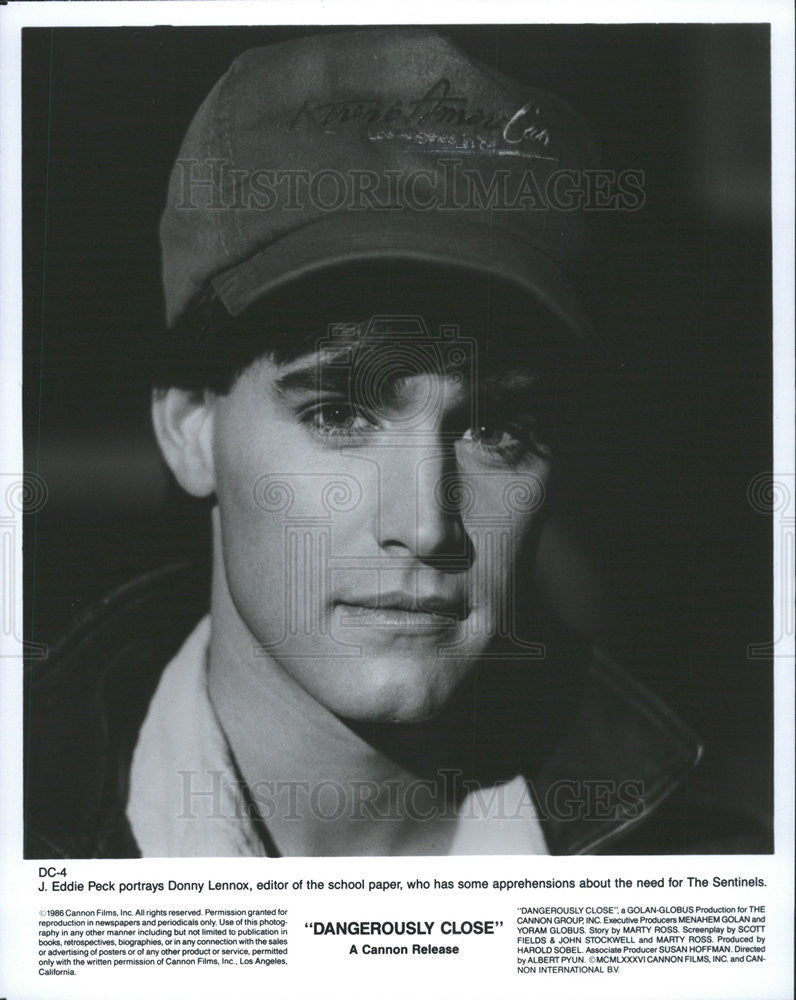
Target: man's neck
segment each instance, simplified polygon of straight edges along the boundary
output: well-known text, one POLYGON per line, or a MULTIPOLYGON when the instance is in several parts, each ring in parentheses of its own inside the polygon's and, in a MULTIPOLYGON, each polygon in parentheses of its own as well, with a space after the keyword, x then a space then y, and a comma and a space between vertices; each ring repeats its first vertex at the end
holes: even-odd
POLYGON ((437 782, 424 780, 380 750, 315 699, 260 646, 237 612, 231 597, 223 568, 215 559, 211 611, 212 631, 209 651, 208 686, 210 698, 242 778, 279 852, 286 855, 373 855, 446 853, 455 832, 455 812, 437 782))

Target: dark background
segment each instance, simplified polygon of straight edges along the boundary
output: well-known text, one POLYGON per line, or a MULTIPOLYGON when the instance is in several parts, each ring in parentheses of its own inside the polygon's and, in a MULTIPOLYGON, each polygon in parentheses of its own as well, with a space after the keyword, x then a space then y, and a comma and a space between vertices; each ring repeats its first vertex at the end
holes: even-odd
MULTIPOLYGON (((593 612, 594 625, 630 668, 673 704, 708 740, 705 776, 743 808, 758 812, 770 808, 771 669, 766 658, 749 658, 747 647, 771 637, 772 523, 746 495, 756 476, 771 470, 771 322, 769 42, 767 25, 493 26, 442 29, 488 64, 564 97, 591 124, 607 167, 645 171, 645 208, 601 219, 601 261, 582 286, 598 326, 619 362, 611 379, 611 407, 575 441, 557 498, 562 519, 609 595, 610 613, 593 612)), ((147 339, 163 325, 157 229, 169 173, 188 123, 207 92, 240 50, 314 30, 306 28, 25 29, 23 36, 24 433, 27 470, 44 478, 48 502, 27 519, 25 539, 25 637, 52 644, 72 617, 103 593, 137 573, 204 547, 204 510, 178 497, 167 481, 148 428, 147 339)))

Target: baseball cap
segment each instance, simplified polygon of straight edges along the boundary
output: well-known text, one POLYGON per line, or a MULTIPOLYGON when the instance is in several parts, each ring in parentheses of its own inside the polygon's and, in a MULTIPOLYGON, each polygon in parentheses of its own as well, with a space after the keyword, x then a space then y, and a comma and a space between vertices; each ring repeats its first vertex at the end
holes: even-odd
POLYGON ((191 122, 172 172, 160 230, 167 325, 171 326, 209 285, 233 317, 271 293, 323 272, 383 260, 443 266, 515 287, 543 306, 572 337, 590 340, 592 329, 568 278, 586 250, 584 216, 571 192, 580 169, 593 165, 596 157, 586 129, 562 99, 511 80, 474 59, 436 31, 423 28, 376 28, 314 35, 243 52, 214 87, 191 122))

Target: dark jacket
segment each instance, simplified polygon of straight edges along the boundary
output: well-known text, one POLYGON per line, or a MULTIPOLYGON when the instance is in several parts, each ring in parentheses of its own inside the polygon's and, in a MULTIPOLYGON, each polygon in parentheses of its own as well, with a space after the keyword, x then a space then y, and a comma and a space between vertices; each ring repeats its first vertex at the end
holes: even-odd
MULTIPOLYGON (((551 854, 737 853, 770 850, 761 825, 752 818, 722 814, 691 776, 703 751, 698 738, 661 700, 598 652, 558 636, 555 652, 538 665, 529 686, 527 666, 520 671, 504 666, 493 672, 494 682, 479 703, 479 730, 472 734, 473 755, 485 763, 476 777, 500 781, 500 774, 523 773, 527 776, 551 854)), ((146 710, 163 670, 208 606, 204 575, 183 562, 148 574, 119 589, 88 611, 32 673, 26 714, 25 853, 26 858, 121 858, 141 855, 125 815, 131 757, 146 710)))

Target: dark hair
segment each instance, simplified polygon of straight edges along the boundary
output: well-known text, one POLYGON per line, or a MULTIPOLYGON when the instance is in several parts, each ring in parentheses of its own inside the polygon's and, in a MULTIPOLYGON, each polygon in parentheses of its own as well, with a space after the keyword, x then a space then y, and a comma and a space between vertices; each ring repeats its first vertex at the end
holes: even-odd
POLYGON ((266 296, 233 318, 211 287, 198 297, 152 350, 153 365, 152 380, 155 389, 177 388, 228 393, 238 376, 257 359, 268 356, 281 363, 311 352, 318 340, 328 336, 331 324, 366 324, 373 316, 420 315, 433 336, 442 328, 453 329, 483 345, 489 363, 531 361, 542 371, 558 374, 559 389, 574 374, 571 334, 562 334, 558 320, 526 294, 480 275, 462 275, 461 271, 407 261, 380 261, 351 267, 333 268, 290 284, 266 296))

